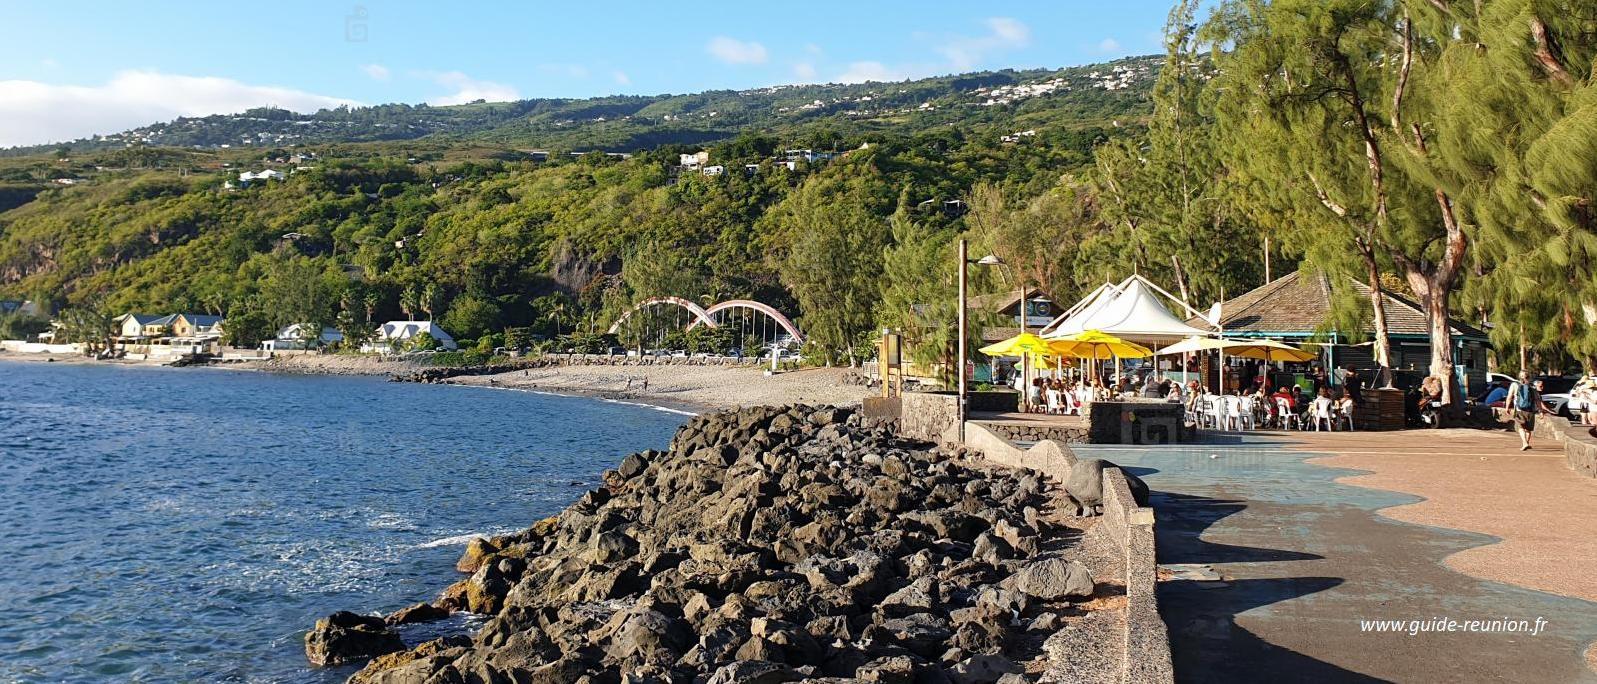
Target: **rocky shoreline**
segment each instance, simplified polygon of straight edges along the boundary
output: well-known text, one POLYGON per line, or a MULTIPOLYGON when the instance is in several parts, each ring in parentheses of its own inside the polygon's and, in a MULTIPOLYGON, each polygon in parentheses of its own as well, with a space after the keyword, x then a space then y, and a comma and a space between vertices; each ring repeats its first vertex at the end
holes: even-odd
POLYGON ((1124 608, 1124 587, 1114 582, 1113 553, 1094 548, 1090 529, 1096 504, 1093 491, 1071 491, 1032 472, 992 466, 971 455, 897 437, 889 424, 870 422, 846 408, 794 406, 755 408, 697 416, 679 431, 668 450, 632 454, 604 476, 605 483, 559 514, 515 534, 471 541, 456 568, 469 576, 445 590, 439 598, 380 618, 340 612, 323 619, 305 636, 306 656, 316 665, 369 662, 349 681, 374 684, 482 682, 733 682, 842 681, 982 683, 1039 681, 1063 659, 1079 658, 1074 671, 1115 646, 1093 618, 1124 608), (392 625, 441 618, 459 609, 490 616, 478 632, 408 647, 392 625))

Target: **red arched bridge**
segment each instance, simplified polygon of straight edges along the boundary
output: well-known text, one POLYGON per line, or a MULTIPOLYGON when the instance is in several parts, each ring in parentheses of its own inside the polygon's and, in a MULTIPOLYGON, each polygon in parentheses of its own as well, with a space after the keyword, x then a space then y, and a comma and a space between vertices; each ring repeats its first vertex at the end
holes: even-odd
POLYGON ((719 328, 732 314, 741 314, 744 321, 762 314, 773 325, 790 336, 797 344, 803 344, 804 336, 796 325, 786 316, 771 306, 753 300, 737 299, 724 301, 706 308, 682 297, 666 296, 649 298, 637 304, 622 314, 607 331, 612 334, 616 334, 633 315, 647 310, 661 308, 669 310, 673 307, 687 311, 687 321, 683 329, 689 329, 702 325, 719 328))

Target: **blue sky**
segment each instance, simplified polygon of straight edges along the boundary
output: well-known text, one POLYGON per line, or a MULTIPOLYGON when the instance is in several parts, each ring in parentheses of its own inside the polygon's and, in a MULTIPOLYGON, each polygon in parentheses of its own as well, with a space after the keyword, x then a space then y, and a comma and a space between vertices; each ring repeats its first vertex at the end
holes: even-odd
POLYGON ((216 4, 138 3, 5 3, 0 13, 0 146, 46 142, 123 129, 181 115, 217 114, 269 103, 305 112, 338 103, 431 102, 691 92, 801 82, 892 80, 991 68, 1068 66, 1161 51, 1159 36, 1170 0, 1003 2, 595 2, 467 4, 408 2, 321 3, 290 0, 281 2, 216 4))

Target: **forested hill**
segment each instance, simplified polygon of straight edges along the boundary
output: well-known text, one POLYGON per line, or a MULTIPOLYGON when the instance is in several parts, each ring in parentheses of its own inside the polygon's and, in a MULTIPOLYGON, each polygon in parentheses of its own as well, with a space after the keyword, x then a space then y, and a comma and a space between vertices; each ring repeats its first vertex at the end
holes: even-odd
MULTIPOLYGON (((1125 116, 1127 102, 1145 99, 1162 57, 1137 57, 1109 63, 1056 70, 988 71, 892 83, 791 85, 739 91, 713 91, 685 95, 617 96, 582 99, 542 99, 443 106, 394 104, 324 110, 308 115, 268 107, 234 114, 179 119, 66 143, 75 152, 140 145, 212 149, 440 138, 528 148, 633 152, 666 144, 697 144, 729 138, 744 130, 786 133, 823 124, 842 135, 880 129, 910 134, 939 126, 1022 125, 1029 127, 1125 116)), ((61 144, 5 149, 0 154, 15 156, 55 151, 61 144)))
MULTIPOLYGON (((245 117, 212 117, 153 129, 165 136, 105 149, 68 149, 0 159, 0 297, 46 301, 71 321, 102 320, 127 311, 224 313, 234 342, 248 344, 286 324, 335 325, 354 339, 378 321, 402 317, 434 317, 457 338, 494 345, 508 329, 547 335, 600 331, 633 301, 664 294, 700 299, 756 298, 797 317, 824 359, 866 348, 866 333, 881 326, 945 328, 929 322, 952 297, 947 268, 956 236, 969 234, 977 245, 1022 245, 1076 264, 1050 283, 1063 296, 1118 269, 1124 232, 1079 213, 1097 205, 1072 174, 1090 171, 1107 142, 1131 155, 1146 131, 1161 60, 1138 59, 1056 72, 998 72, 894 84, 794 87, 689 96, 422 108, 383 107, 268 119, 307 137, 257 147, 266 123, 245 117), (681 154, 704 152, 720 175, 682 164, 681 154), (227 136, 249 136, 253 145, 194 149, 227 136), (1051 231, 1010 235, 993 228, 1051 231), (363 136, 412 139, 358 141, 363 136)), ((978 287, 1001 289, 1003 273, 978 274, 978 287)), ((1221 261, 1239 253, 1214 242, 1221 261)))

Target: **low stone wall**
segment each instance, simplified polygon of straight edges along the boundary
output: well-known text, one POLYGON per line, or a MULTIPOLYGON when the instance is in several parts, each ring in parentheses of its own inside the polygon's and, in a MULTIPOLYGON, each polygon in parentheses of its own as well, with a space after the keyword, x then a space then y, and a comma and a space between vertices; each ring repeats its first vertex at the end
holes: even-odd
POLYGON ((1040 443, 1048 440, 1070 444, 1089 444, 1089 428, 1086 422, 1072 425, 1058 424, 1026 424, 997 421, 982 422, 983 427, 1012 442, 1025 442, 1040 443))
POLYGON ((1562 443, 1569 466, 1575 471, 1583 476, 1597 478, 1597 437, 1593 437, 1591 426, 1573 424, 1562 416, 1537 416, 1533 433, 1537 437, 1562 443))
MULTIPOLYGON (((1174 681, 1172 660, 1166 626, 1159 614, 1156 594, 1157 572, 1153 508, 1137 506, 1124 474, 1118 467, 1103 470, 1103 516, 1088 534, 1108 540, 1110 547, 1122 551, 1126 607, 1121 636, 1124 649, 1118 656, 1121 673, 1118 681, 1128 684, 1166 684, 1174 681)), ((1061 483, 1068 478, 1076 458, 1068 446, 1051 440, 1042 441, 1024 452, 984 425, 968 422, 965 427, 965 446, 981 453, 986 459, 1005 466, 1033 469, 1061 483)), ((1068 664, 1062 664, 1064 672, 1072 672, 1068 664)))
POLYGON ((1158 400, 1128 400, 1124 401, 1097 401, 1084 403, 1083 415, 1089 425, 1087 442, 1097 444, 1171 444, 1187 440, 1183 427, 1184 409, 1181 404, 1158 400))
POLYGON ((958 398, 956 394, 907 392, 900 396, 899 431, 907 437, 942 444, 959 444, 959 413, 958 398))
POLYGON ((1153 684, 1173 681, 1173 668, 1166 626, 1159 614, 1156 594, 1157 572, 1153 508, 1138 506, 1120 468, 1108 468, 1103 471, 1104 517, 1092 531, 1112 537, 1125 552, 1125 589, 1126 593, 1124 681, 1131 684, 1153 684))

